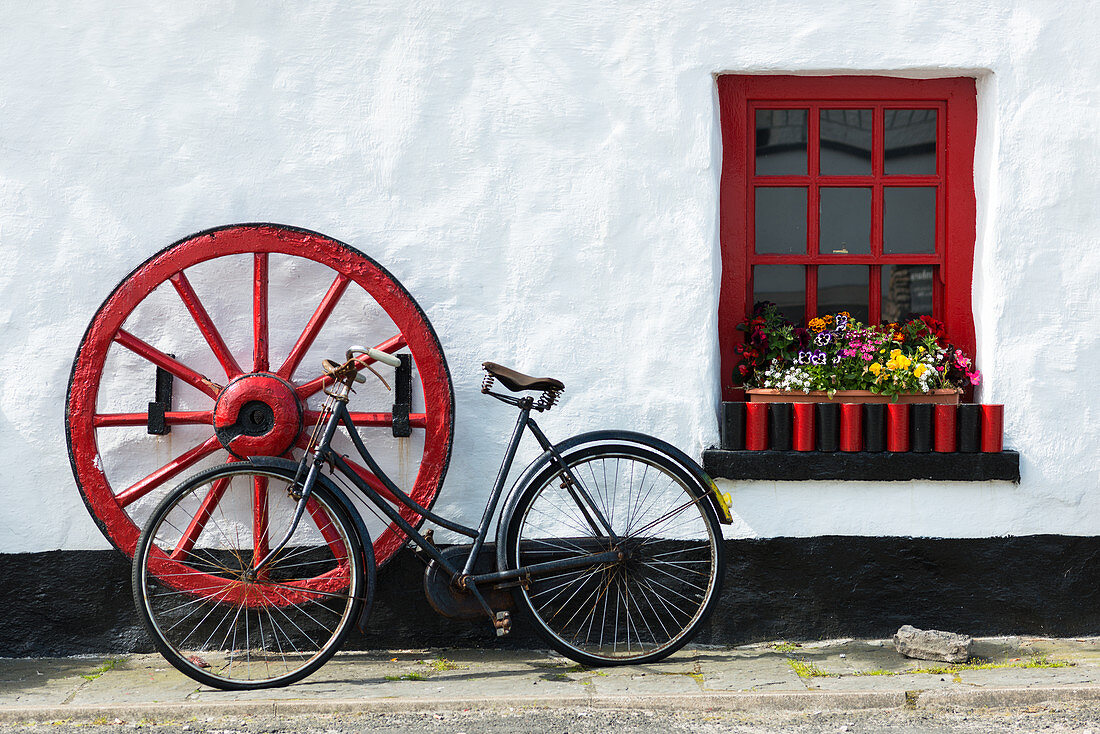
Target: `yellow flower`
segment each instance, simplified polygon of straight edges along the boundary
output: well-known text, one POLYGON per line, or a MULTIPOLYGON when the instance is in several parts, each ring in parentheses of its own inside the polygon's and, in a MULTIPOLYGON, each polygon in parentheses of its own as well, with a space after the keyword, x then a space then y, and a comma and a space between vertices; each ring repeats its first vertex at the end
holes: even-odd
POLYGON ((914 368, 913 373, 915 377, 920 378, 924 373, 928 371, 927 366, 923 364, 919 364, 914 368))
POLYGON ((896 359, 891 359, 886 362, 886 367, 890 370, 898 370, 898 363, 896 359))
POLYGON ((882 365, 878 362, 874 362, 869 365, 868 369, 873 375, 877 376, 882 369, 882 365))
POLYGON ((808 326, 811 330, 818 333, 822 331, 826 328, 826 324, 824 320, 820 318, 814 318, 809 321, 808 326))
POLYGON ((890 357, 894 359, 896 359, 900 354, 901 356, 901 350, 899 349, 893 349, 890 353, 890 357))
POLYGON ((887 367, 896 370, 906 370, 910 365, 912 363, 910 359, 904 355, 898 354, 887 362, 887 367))

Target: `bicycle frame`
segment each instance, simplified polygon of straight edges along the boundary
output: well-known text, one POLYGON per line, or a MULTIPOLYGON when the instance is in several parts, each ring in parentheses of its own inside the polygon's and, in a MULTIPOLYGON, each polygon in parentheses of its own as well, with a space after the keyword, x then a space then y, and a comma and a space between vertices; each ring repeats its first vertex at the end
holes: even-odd
POLYGON ((476 586, 481 583, 508 582, 603 563, 613 563, 624 559, 623 551, 612 550, 565 560, 544 562, 519 568, 474 575, 472 571, 485 542, 524 432, 529 430, 562 474, 564 486, 573 498, 586 521, 596 531, 607 535, 615 545, 617 539, 608 520, 530 415, 536 404, 530 396, 518 398, 491 392, 486 393, 518 408, 520 413, 506 448, 504 457, 489 495, 481 521, 476 529, 453 522, 423 507, 395 485, 374 459, 363 442, 346 407, 350 385, 341 383, 344 390, 329 394, 331 399, 322 410, 322 437, 300 463, 296 484, 304 468, 309 465, 299 494, 294 518, 288 532, 254 568, 256 573, 281 551, 293 534, 301 518, 321 467, 326 463, 338 470, 369 500, 451 576, 453 584, 471 593, 499 630, 507 628, 507 614, 497 618, 476 586), (436 525, 473 539, 473 543, 461 570, 451 564, 437 547, 401 515, 386 499, 405 506, 436 525), (346 429, 358 454, 381 484, 381 488, 374 487, 360 476, 330 445, 340 424, 346 429))

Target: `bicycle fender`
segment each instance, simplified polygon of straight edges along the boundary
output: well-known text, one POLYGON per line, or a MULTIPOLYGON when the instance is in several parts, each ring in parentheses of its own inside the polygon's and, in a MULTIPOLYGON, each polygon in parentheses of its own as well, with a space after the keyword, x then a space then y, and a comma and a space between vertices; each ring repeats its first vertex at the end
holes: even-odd
MULTIPOLYGON (((716 485, 697 462, 672 444, 647 434, 626 430, 606 429, 577 434, 553 446, 560 455, 577 448, 602 443, 632 443, 647 447, 664 455, 678 465, 690 478, 694 479, 702 493, 707 497, 721 524, 733 524, 729 497, 720 493, 716 485)), ((497 541, 498 555, 502 554, 506 544, 504 536, 522 492, 528 483, 552 461, 552 453, 545 451, 528 465, 512 487, 502 509, 497 531, 497 541)))
MULTIPOLYGON (((365 633, 374 598, 374 587, 375 561, 371 537, 357 509, 342 489, 337 486, 331 479, 318 472, 317 478, 332 494, 340 503, 351 519, 361 540, 362 557, 365 573, 369 575, 366 588, 371 591, 364 600, 355 624, 360 633, 365 633)), ((248 462, 256 466, 287 470, 293 475, 297 470, 299 462, 277 457, 256 456, 248 458, 248 462)))

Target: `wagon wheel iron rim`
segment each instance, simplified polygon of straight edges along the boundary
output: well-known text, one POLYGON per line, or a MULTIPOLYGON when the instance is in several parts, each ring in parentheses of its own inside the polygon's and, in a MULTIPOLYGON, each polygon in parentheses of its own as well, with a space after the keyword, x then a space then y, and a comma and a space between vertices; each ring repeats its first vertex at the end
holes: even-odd
MULTIPOLYGON (((111 544, 131 557, 140 532, 128 509, 151 493, 176 484, 197 464, 220 456, 232 461, 247 455, 284 456, 303 445, 319 413, 306 402, 322 390, 327 380, 320 367, 302 363, 336 308, 354 286, 378 306, 397 330, 375 345, 387 353, 408 351, 419 379, 423 411, 409 414, 411 430, 422 435, 423 448, 409 494, 424 507, 432 507, 443 480, 452 450, 454 400, 449 373, 439 340, 419 305, 397 280, 372 258, 341 242, 309 230, 273 224, 238 224, 207 230, 179 240, 146 260, 121 281, 98 309, 81 341, 70 375, 66 406, 66 435, 71 463, 79 491, 94 521, 111 544), (133 482, 113 487, 99 450, 101 431, 143 430, 150 420, 148 411, 106 412, 97 407, 109 350, 115 346, 172 375, 176 384, 187 386, 193 400, 209 401, 209 408, 165 411, 166 426, 209 426, 212 433, 133 482), (330 269, 331 282, 282 361, 273 358, 270 342, 271 255, 309 261, 330 269), (251 364, 235 355, 188 277, 187 269, 230 256, 251 257, 252 280, 248 294, 251 364), (162 288, 173 293, 198 332, 218 371, 195 369, 155 346, 158 338, 124 329, 129 317, 162 288), (310 376, 296 379, 299 368, 310 376)), ((392 523, 374 538, 374 550, 379 566, 392 557, 405 539, 392 523)), ((391 411, 352 411, 352 417, 364 433, 393 425, 391 411)), ((405 519, 416 525, 423 519, 407 508, 401 508, 405 519)), ((365 468, 353 467, 371 484, 380 484, 365 468)), ((346 345, 357 341, 355 333, 341 335, 346 345)))

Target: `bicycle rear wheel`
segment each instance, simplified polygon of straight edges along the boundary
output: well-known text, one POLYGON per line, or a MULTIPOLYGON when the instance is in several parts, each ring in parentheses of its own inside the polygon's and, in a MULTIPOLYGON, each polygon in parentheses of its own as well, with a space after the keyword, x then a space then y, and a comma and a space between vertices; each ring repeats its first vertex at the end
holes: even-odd
POLYGON ((517 605, 527 612, 544 638, 559 652, 587 666, 630 664, 656 661, 676 651, 695 635, 715 605, 724 571, 724 554, 719 523, 702 489, 667 457, 639 446, 604 444, 582 448, 564 457, 575 479, 584 488, 619 540, 615 542, 590 519, 595 516, 576 501, 559 472, 551 466, 534 479, 523 492, 508 521, 506 557, 511 569, 551 561, 572 560, 615 549, 624 553, 621 561, 534 575, 531 582, 514 590, 517 605))
POLYGON ((227 690, 268 688, 290 684, 314 672, 337 651, 374 591, 374 563, 370 548, 361 541, 354 522, 336 496, 319 481, 288 544, 256 575, 252 566, 286 535, 297 503, 287 490, 293 485, 293 472, 239 462, 199 473, 171 492, 155 509, 138 542, 133 563, 133 594, 137 611, 159 651, 174 667, 200 683, 227 690))

